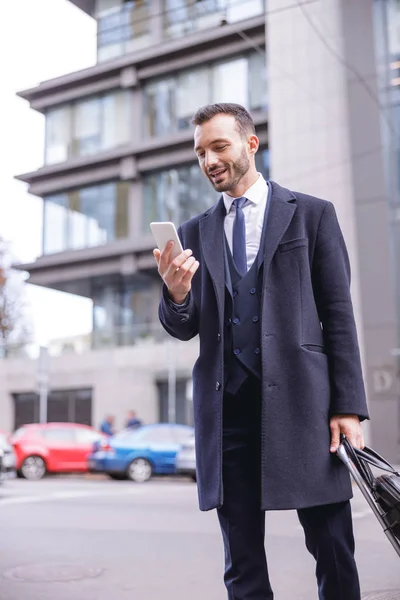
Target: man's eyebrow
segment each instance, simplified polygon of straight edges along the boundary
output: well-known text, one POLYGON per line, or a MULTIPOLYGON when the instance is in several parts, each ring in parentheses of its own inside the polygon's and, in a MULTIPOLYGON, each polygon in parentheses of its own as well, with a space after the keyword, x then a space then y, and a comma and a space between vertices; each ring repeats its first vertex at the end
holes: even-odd
MULTIPOLYGON (((216 144, 214 143, 219 143, 224 142, 222 143, 227 143, 230 141, 225 138, 216 138, 218 139, 214 139, 211 143, 211 145, 216 144)), ((197 152, 203 148, 200 146, 196 146, 194 150, 197 152)))

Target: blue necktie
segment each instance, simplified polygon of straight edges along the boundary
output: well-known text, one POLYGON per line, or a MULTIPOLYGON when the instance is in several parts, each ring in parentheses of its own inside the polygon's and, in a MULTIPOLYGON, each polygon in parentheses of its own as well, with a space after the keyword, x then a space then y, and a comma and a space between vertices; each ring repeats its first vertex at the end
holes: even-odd
POLYGON ((246 239, 245 223, 245 219, 243 211, 243 206, 247 200, 244 196, 240 198, 236 198, 233 202, 236 208, 236 213, 233 228, 233 258, 237 269, 242 277, 247 273, 246 239))

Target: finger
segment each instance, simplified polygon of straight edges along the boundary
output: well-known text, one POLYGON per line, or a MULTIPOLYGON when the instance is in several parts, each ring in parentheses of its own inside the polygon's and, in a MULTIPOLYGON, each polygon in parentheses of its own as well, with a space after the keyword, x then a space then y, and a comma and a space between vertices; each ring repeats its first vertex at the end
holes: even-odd
POLYGON ((154 249, 153 251, 153 255, 158 265, 160 264, 161 253, 160 253, 159 249, 154 249))
POLYGON ((189 271, 195 262, 195 257, 191 256, 177 269, 174 272, 174 281, 177 282, 182 281, 189 271))
POLYGON ((173 246, 173 241, 171 241, 166 244, 166 246, 161 250, 160 255, 160 263, 159 263, 161 270, 165 271, 167 269, 170 262, 170 259, 173 246))
POLYGON ((182 283, 187 283, 188 281, 190 282, 196 272, 199 267, 200 264, 196 259, 188 271, 184 276, 182 279, 182 283))
POLYGON ((335 452, 336 452, 339 446, 340 442, 340 429, 338 423, 335 421, 331 421, 330 427, 331 431, 331 439, 330 452, 334 453, 335 452))
POLYGON ((188 249, 187 249, 176 257, 169 265, 168 268, 168 274, 174 274, 180 269, 184 266, 184 264, 192 254, 192 250, 188 249))

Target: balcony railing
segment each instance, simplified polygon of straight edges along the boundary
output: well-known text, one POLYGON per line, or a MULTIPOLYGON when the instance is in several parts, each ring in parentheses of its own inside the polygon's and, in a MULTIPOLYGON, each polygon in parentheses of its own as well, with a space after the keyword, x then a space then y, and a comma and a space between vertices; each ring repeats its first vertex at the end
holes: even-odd
POLYGON ((228 23, 233 23, 263 14, 266 0, 164 0, 161 12, 151 12, 151 0, 143 0, 139 3, 131 1, 124 2, 123 6, 119 6, 98 18, 98 61, 100 62, 159 43, 163 39, 155 39, 153 32, 161 30, 164 39, 178 38, 197 31, 222 26, 228 23))

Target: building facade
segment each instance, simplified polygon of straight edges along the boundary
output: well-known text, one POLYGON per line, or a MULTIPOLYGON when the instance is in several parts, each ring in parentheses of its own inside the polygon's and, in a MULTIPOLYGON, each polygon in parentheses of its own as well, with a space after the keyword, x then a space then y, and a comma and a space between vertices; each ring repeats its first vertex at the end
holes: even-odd
MULTIPOLYGON (((197 354, 197 339, 185 344, 167 339, 158 325, 157 310, 161 286, 152 254, 153 243, 148 224, 154 220, 170 220, 178 224, 215 203, 216 195, 199 170, 193 150, 190 118, 200 104, 234 101, 246 105, 254 118, 261 145, 258 160, 259 171, 287 186, 334 201, 350 253, 353 276, 353 296, 372 420, 367 432, 371 443, 393 460, 400 459, 400 406, 396 349, 400 347, 399 236, 398 152, 395 137, 385 125, 385 118, 393 122, 396 101, 396 55, 393 17, 400 24, 400 10, 396 0, 311 0, 301 5, 284 0, 234 0, 73 0, 74 4, 97 20, 97 65, 43 83, 19 94, 47 118, 44 167, 17 177, 28 184, 31 193, 43 198, 43 252, 34 263, 18 266, 30 273, 30 282, 90 298, 93 303, 93 332, 85 338, 54 341, 50 346, 48 419, 82 420, 97 425, 106 412, 116 413, 119 426, 127 409, 136 408, 145 421, 166 420, 192 421, 190 372, 197 354)), ((3 406, 2 425, 10 429, 39 416, 36 361, 11 357, 0 365, 0 400, 3 406)))

